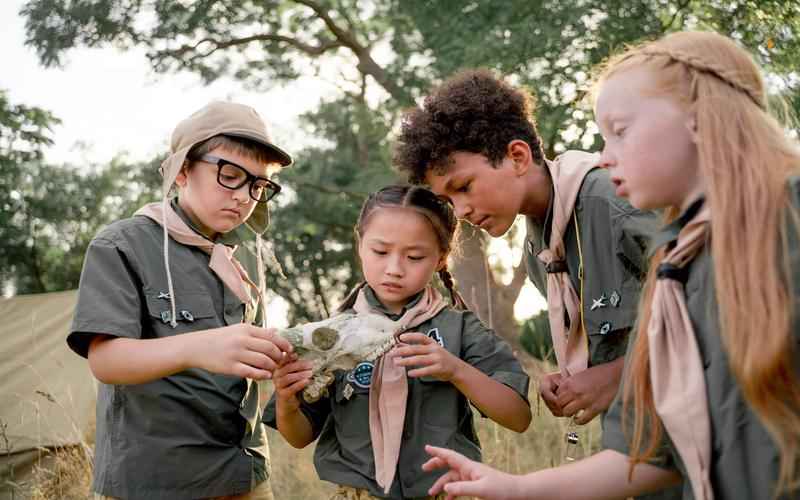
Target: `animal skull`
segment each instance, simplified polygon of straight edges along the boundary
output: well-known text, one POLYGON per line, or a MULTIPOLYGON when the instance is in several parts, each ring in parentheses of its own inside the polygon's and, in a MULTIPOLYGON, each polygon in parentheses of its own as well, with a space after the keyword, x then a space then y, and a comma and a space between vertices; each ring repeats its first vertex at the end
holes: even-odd
POLYGON ((397 324, 385 316, 372 313, 364 314, 342 313, 328 319, 301 325, 279 331, 280 335, 291 343, 300 360, 310 361, 312 365, 311 383, 303 390, 303 397, 308 402, 315 402, 327 392, 327 388, 335 378, 333 372, 338 369, 347 370, 354 368, 358 363, 365 361, 375 361, 395 345, 397 324))

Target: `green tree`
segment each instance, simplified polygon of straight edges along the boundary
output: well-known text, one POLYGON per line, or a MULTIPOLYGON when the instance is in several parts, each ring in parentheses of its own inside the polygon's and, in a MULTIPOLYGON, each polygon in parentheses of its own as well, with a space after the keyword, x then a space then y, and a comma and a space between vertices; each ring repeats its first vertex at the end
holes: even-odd
POLYGON ((50 136, 51 127, 60 122, 48 112, 38 108, 11 104, 4 93, 0 93, 0 220, 0 280, 4 288, 20 293, 33 293, 63 290, 77 287, 86 247, 93 236, 101 227, 116 219, 129 214, 142 203, 154 198, 158 186, 157 161, 131 165, 119 157, 106 167, 79 168, 68 165, 50 165, 43 161, 42 149, 52 143, 50 136))
MULTIPOLYGON (((223 75, 233 76, 250 88, 267 89, 306 72, 320 72, 323 65, 335 64, 343 70, 340 95, 305 117, 307 129, 325 144, 299 154, 297 166, 282 175, 296 195, 277 212, 273 231, 280 258, 286 262, 287 279, 273 279, 280 294, 289 301, 295 318, 318 316, 357 275, 348 226, 352 226, 361 195, 392 176, 384 169, 388 164, 388 144, 400 110, 425 93, 429 86, 461 67, 489 66, 532 88, 539 97, 538 122, 550 156, 570 147, 599 148, 589 106, 582 98, 594 65, 622 45, 683 28, 715 29, 734 36, 753 49, 790 96, 796 96, 798 40, 798 4, 781 1, 664 0, 544 1, 510 0, 502 3, 414 0, 367 2, 352 0, 314 0, 243 2, 200 0, 192 3, 162 0, 30 0, 21 12, 27 19, 27 39, 45 65, 59 65, 68 49, 81 46, 146 47, 153 67, 159 72, 192 71, 209 82, 223 75), (377 88, 378 99, 364 98, 377 88)), ((486 262, 484 237, 467 228, 462 239, 463 255, 456 260, 455 275, 466 297, 507 338, 516 338, 512 310, 525 276, 521 264, 508 271, 511 281, 505 286, 486 262)))
POLYGON ((531 355, 537 359, 555 364, 556 360, 551 337, 548 315, 548 311, 544 310, 524 321, 521 327, 520 342, 523 348, 531 355))

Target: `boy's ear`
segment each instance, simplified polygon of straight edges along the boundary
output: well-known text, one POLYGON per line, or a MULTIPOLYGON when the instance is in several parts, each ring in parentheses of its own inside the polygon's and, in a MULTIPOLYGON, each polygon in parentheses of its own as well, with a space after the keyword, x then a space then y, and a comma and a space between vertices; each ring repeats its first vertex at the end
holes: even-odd
POLYGON ((184 187, 186 183, 187 177, 188 167, 188 163, 186 160, 181 167, 175 178, 174 184, 180 187, 184 187))
POLYGON ((506 155, 513 163, 513 167, 518 176, 524 175, 531 168, 532 162, 532 156, 529 144, 527 142, 517 139, 508 142, 506 155))

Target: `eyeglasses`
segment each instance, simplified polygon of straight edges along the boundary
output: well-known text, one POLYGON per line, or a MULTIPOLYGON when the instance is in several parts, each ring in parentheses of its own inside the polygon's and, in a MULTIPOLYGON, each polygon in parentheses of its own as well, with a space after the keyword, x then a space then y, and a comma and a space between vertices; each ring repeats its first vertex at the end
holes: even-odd
POLYGON ((266 178, 252 175, 244 168, 228 160, 211 155, 202 155, 199 160, 217 166, 218 170, 217 180, 220 185, 228 189, 236 190, 249 183, 249 194, 252 199, 263 204, 275 197, 281 190, 281 186, 274 182, 266 178))

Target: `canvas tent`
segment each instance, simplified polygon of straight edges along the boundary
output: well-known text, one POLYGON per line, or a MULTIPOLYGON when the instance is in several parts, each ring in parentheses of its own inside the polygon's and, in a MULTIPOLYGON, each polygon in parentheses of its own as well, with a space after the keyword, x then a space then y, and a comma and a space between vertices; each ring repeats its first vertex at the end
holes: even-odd
POLYGON ((65 341, 70 324, 77 295, 76 291, 19 296, 0 300, 0 500, 26 498, 22 493, 35 465, 46 466, 47 450, 60 446, 84 445, 94 418, 96 387, 86 361, 69 350, 65 341))

